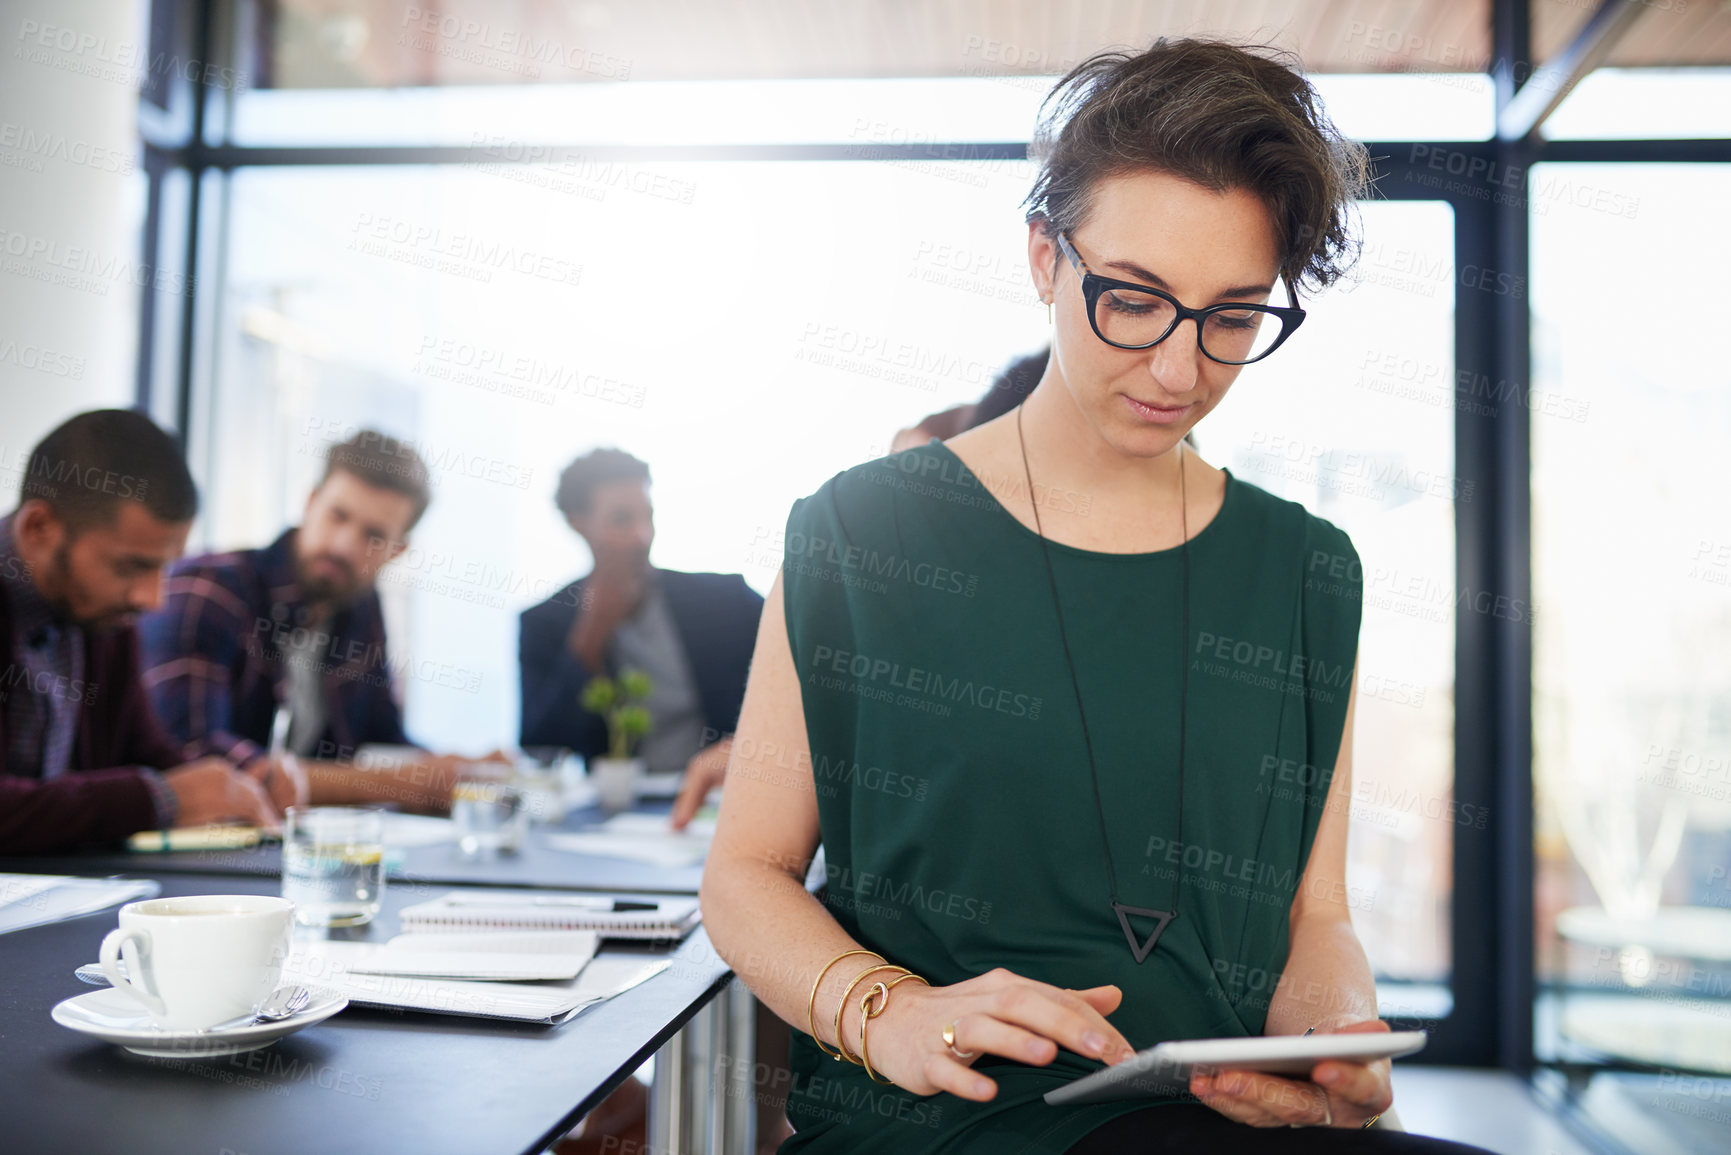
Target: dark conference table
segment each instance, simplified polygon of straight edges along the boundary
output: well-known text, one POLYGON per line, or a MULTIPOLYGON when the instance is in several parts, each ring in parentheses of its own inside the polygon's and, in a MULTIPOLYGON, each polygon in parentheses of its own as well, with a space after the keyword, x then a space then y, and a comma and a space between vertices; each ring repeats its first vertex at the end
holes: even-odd
MULTIPOLYGON (((60 1000, 92 990, 73 976, 75 967, 95 960, 101 939, 117 923, 114 909, 0 936, 0 1148, 12 1155, 100 1152, 271 1155, 305 1152, 538 1155, 652 1056, 657 1060, 651 1099, 651 1151, 741 1151, 751 1142, 749 1088, 716 1087, 722 1054, 750 1054, 752 1001, 711 946, 701 926, 673 950, 611 942, 605 948, 668 955, 672 967, 556 1028, 420 1013, 353 1008, 258 1051, 204 1060, 151 1060, 61 1027, 48 1014, 60 1000)), ((681 872, 530 847, 523 855, 465 863, 449 845, 409 850, 407 877, 387 884, 382 913, 360 936, 381 941, 397 932, 397 911, 460 882, 695 893, 697 867, 681 872), (606 881, 616 871, 626 886, 606 881)), ((0 861, 0 871, 148 877, 161 881, 164 895, 279 892, 276 849, 177 854, 85 855, 0 861)))
MULTIPOLYGON (((701 881, 701 865, 667 867, 553 849, 543 841, 548 833, 574 833, 602 820, 599 809, 588 807, 573 810, 561 823, 531 826, 525 847, 519 852, 472 859, 462 856, 454 842, 405 848, 400 869, 393 868, 389 878, 406 886, 425 885, 437 893, 452 885, 484 885, 612 891, 622 893, 697 894, 701 881)), ((121 851, 86 853, 64 858, 0 858, 0 872, 107 874, 172 874, 253 875, 275 879, 281 876, 280 846, 274 842, 252 848, 139 854, 121 851)), ((664 814, 671 810, 669 803, 650 803, 637 807, 638 812, 664 814)))

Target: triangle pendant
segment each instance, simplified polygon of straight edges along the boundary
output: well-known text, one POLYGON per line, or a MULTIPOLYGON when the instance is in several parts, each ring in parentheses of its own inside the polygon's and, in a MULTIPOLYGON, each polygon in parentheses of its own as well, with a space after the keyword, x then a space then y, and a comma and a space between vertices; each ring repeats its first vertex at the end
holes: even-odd
POLYGON ((1177 912, 1133 907, 1114 901, 1112 904, 1136 962, 1141 964, 1153 950, 1160 936, 1175 917, 1177 912), (1128 919, 1133 914, 1157 920, 1153 930, 1140 945, 1128 919))

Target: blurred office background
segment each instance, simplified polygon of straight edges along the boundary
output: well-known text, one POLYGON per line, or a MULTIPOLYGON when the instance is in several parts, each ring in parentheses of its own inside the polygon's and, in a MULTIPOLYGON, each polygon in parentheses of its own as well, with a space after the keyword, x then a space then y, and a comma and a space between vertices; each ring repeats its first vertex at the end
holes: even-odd
POLYGON ((1510 1069, 1589 1149, 1647 1154, 1731 1148, 1731 493, 1724 457, 1730 426, 1731 4, 1710 0, 1449 0, 1188 2, 665 0, 197 0, 5 0, 0 93, 0 409, 6 485, 39 435, 79 409, 138 403, 182 435, 206 496, 194 548, 261 545, 295 520, 328 443, 368 425, 411 440, 435 472, 435 505, 382 585, 411 732, 434 747, 481 751, 516 736, 516 614, 586 571, 587 555, 550 500, 562 465, 599 444, 625 447, 653 466, 660 565, 773 579, 788 505, 838 470, 883 454, 896 429, 983 393, 1000 367, 1046 340, 1025 263, 1026 140, 1054 77, 1098 48, 1195 33, 1276 43, 1299 56, 1344 132, 1370 143, 1379 173, 1356 278, 1306 303, 1312 319, 1279 357, 1250 368, 1197 434, 1205 457, 1351 532, 1366 567, 1350 887, 1389 1018, 1431 1028, 1430 1061, 1510 1069))

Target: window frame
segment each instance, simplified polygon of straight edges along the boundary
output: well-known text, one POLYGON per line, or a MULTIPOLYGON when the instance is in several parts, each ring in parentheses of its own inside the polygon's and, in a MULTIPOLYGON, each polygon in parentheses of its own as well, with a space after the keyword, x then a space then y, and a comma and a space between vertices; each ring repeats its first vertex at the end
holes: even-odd
MULTIPOLYGON (((1525 1075, 1533 1073, 1535 994, 1531 622, 1511 615, 1457 614, 1455 649, 1454 792, 1457 803, 1483 808, 1487 829, 1455 828, 1451 918, 1451 1013, 1436 1019, 1390 1021, 1431 1030, 1426 1063, 1498 1067, 1525 1075)), ((218 305, 222 297, 229 175, 245 167, 499 163, 484 147, 243 147, 227 142, 231 91, 199 89, 179 74, 160 79, 140 99, 144 183, 143 264, 183 278, 185 293, 141 292, 136 404, 182 437, 196 474, 204 477, 218 305)), ((1377 200, 1447 202, 1455 212, 1456 373, 1523 383, 1531 381, 1530 312, 1526 294, 1461 285, 1461 270, 1490 271, 1514 284, 1529 284, 1529 205, 1524 181, 1493 199, 1471 196, 1461 181, 1439 187, 1423 178, 1438 150, 1505 173, 1547 161, 1731 163, 1731 140, 1544 140, 1534 131, 1483 141, 1366 141, 1375 164, 1377 200)), ((1490 415, 1455 407, 1455 476, 1474 479, 1474 500, 1455 503, 1456 588, 1482 590, 1531 605, 1530 413, 1523 405, 1501 405, 1490 415)), ((570 155, 632 161, 993 161, 1026 159, 1027 141, 571 148, 570 155)), ((217 67, 232 66, 262 34, 259 0, 152 0, 148 28, 151 57, 165 51, 217 67)), ((1520 92, 1520 62, 1531 60, 1530 0, 1491 0, 1492 74, 1500 122, 1520 92)))

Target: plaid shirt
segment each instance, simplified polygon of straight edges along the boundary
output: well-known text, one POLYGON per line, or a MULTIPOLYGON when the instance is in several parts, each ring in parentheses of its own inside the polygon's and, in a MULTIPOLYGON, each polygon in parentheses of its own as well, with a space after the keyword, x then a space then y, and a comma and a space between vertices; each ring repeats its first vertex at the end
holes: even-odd
POLYGON ((164 608, 140 620, 145 686, 162 724, 196 755, 218 755, 242 767, 266 752, 277 705, 289 700, 288 662, 296 659, 290 640, 313 640, 324 690, 326 724, 311 752, 316 759, 349 759, 363 743, 407 744, 387 655, 385 627, 377 595, 371 590, 318 626, 311 626, 294 578, 294 530, 288 530, 267 548, 190 558, 177 565, 167 581, 164 608))
POLYGON ((0 578, 12 608, 13 634, 11 660, 1 687, 6 711, 7 772, 51 781, 69 769, 78 706, 83 694, 83 634, 78 625, 60 619, 40 593, 26 565, 15 551, 11 515, 0 521, 0 578))
MULTIPOLYGON (((0 675, 0 709, 3 713, 5 740, 4 774, 52 782, 73 770, 74 750, 82 703, 94 700, 99 687, 86 681, 86 637, 80 625, 60 619, 38 589, 29 568, 16 551, 12 514, 0 519, 0 588, 8 603, 11 628, 11 660, 0 675)), ((176 796, 156 770, 140 765, 134 769, 149 789, 158 827, 172 826, 178 807, 176 796)))

